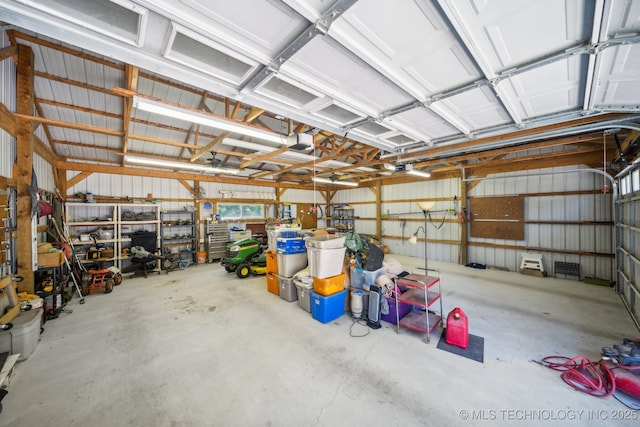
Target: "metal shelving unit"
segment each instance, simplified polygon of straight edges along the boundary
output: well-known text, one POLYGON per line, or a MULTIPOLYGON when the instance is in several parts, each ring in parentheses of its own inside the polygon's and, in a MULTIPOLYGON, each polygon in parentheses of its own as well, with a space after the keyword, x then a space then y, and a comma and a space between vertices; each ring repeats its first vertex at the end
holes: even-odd
POLYGON ((355 231, 355 224, 354 211, 353 207, 349 206, 341 207, 334 208, 333 214, 331 218, 333 227, 342 232, 351 232, 355 231))
POLYGON ((423 275, 419 274, 410 274, 403 277, 396 278, 395 283, 397 332, 400 333, 400 328, 403 327, 426 335, 425 342, 429 343, 432 332, 442 323, 442 294, 440 273, 434 270, 429 270, 425 273, 434 272, 436 276, 423 275), (405 303, 411 305, 413 309, 400 320, 398 303, 405 303), (439 302, 439 314, 430 310, 436 302, 439 302), (410 288, 401 294, 399 287, 410 288))
MULTIPOLYGON (((159 205, 140 203, 134 203, 132 204, 118 204, 117 224, 118 228, 117 239, 119 246, 118 251, 116 252, 119 263, 119 267, 123 272, 127 272, 127 268, 131 263, 131 257, 128 252, 131 246, 131 239, 130 235, 138 231, 152 232, 156 234, 156 247, 158 251, 161 247, 160 242, 160 226, 159 205), (126 248, 127 254, 123 253, 126 248)), ((159 272, 161 266, 159 261, 156 268, 159 272)))
POLYGON ((194 263, 196 262, 196 253, 198 248, 197 241, 197 225, 195 219, 195 211, 181 210, 176 210, 172 211, 163 211, 160 213, 161 223, 161 232, 160 234, 162 255, 168 255, 172 253, 177 249, 180 254, 181 259, 187 259, 194 263))
POLYGON ((95 232, 101 236, 97 241, 98 244, 103 244, 114 251, 114 256, 109 258, 100 258, 98 261, 113 264, 120 269, 120 250, 117 221, 118 217, 117 204, 111 203, 85 203, 69 202, 65 204, 65 224, 67 228, 67 233, 79 261, 85 263, 91 263, 97 260, 86 257, 91 247, 95 246, 90 234, 95 232))

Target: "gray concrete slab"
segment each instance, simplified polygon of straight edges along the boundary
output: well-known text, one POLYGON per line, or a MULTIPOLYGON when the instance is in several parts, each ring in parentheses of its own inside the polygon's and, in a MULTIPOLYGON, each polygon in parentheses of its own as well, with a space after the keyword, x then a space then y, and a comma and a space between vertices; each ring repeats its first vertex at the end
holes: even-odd
MULTIPOLYGON (((561 381, 558 373, 529 361, 549 355, 586 355, 597 360, 601 348, 639 334, 617 294, 611 289, 569 280, 533 277, 502 271, 472 269, 445 263, 430 262, 430 267, 443 271, 444 313, 460 305, 470 318, 470 332, 485 338, 485 359, 483 364, 437 349, 438 332, 429 345, 411 331, 396 332, 395 326, 384 322, 382 328, 360 338, 350 337, 351 318, 346 315, 325 325, 315 320, 294 302, 288 303, 267 291, 265 276, 241 280, 216 264, 200 265, 161 275, 126 280, 110 294, 90 295, 82 306, 75 297, 66 307, 73 311, 47 323, 36 352, 16 366, 0 418, 0 426, 296 426, 523 425, 636 426, 640 413, 630 411, 613 398, 599 399, 575 391, 561 381)), ((423 264, 421 260, 396 256, 408 270, 423 264)), ((353 333, 366 332, 366 328, 354 325, 353 333)))

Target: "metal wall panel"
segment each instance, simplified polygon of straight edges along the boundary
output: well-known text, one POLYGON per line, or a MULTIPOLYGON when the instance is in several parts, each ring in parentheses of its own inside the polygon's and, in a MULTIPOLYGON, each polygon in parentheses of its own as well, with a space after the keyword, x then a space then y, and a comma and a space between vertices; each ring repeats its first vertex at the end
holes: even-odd
MULTIPOLYGON (((15 98, 16 78, 15 65, 12 59, 7 59, 0 62, 0 103, 4 104, 10 111, 15 111, 15 98)), ((15 139, 5 131, 0 129, 0 176, 12 178, 12 169, 16 153, 15 139)), ((0 31, 0 48, 10 46, 10 42, 4 31, 0 31)))
MULTIPOLYGON (((514 241, 470 238, 470 242, 481 242, 541 249, 545 269, 550 276, 554 274, 553 268, 556 261, 575 262, 580 264, 582 276, 597 277, 611 280, 613 260, 607 257, 566 254, 562 251, 613 254, 613 227, 605 224, 590 224, 594 222, 612 221, 611 193, 592 194, 544 195, 525 197, 525 221, 530 223, 525 225, 525 241, 514 241), (538 224, 530 222, 569 222, 573 224, 538 224)), ((599 191, 603 189, 602 177, 592 172, 572 172, 576 167, 567 167, 497 175, 482 181, 469 193, 470 197, 482 197, 538 193, 568 192, 583 190, 599 191)), ((523 250, 470 247, 467 260, 512 270, 518 270, 523 250)))

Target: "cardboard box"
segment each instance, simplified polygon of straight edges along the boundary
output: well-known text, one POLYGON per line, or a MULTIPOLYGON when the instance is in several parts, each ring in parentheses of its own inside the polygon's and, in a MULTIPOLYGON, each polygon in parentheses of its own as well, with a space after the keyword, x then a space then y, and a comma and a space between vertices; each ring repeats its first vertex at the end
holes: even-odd
POLYGON ((57 252, 38 253, 37 263, 39 267, 56 267, 60 265, 64 262, 64 253, 61 251, 55 251, 57 252))
POLYGON ((37 248, 37 252, 38 254, 43 253, 48 253, 52 251, 52 249, 54 249, 51 243, 39 243, 37 248))

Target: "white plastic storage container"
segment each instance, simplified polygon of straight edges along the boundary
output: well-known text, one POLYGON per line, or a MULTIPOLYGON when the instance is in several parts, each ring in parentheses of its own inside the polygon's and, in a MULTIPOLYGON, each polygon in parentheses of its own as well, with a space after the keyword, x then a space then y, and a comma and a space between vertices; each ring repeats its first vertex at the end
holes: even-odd
POLYGON ((333 234, 325 234, 323 235, 313 236, 306 239, 306 244, 307 248, 332 249, 336 249, 344 247, 346 237, 333 234))
POLYGON ((12 350, 13 354, 20 353, 19 361, 26 360, 35 350, 39 341, 40 335, 40 322, 41 310, 31 310, 22 312, 12 320, 13 327, 10 331, 12 338, 12 350))
POLYGON ((277 257, 278 275, 289 278, 294 276, 297 272, 303 269, 307 266, 307 254, 303 252, 304 253, 290 254, 277 253, 277 257))
POLYGON ((319 278, 324 278, 336 276, 342 273, 343 264, 346 248, 324 249, 310 247, 307 248, 307 252, 310 274, 312 277, 319 278))

